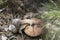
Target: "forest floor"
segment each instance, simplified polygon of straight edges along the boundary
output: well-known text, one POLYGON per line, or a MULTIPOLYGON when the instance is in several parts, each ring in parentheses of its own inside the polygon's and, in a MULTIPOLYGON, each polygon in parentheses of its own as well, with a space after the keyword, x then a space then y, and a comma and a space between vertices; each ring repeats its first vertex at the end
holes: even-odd
MULTIPOLYGON (((48 9, 46 8, 46 9, 43 7, 42 9, 40 8, 41 10, 39 11, 42 14, 39 16, 37 16, 46 21, 46 24, 45 25, 47 30, 49 31, 46 33, 46 36, 44 37, 44 40, 60 40, 60 11, 59 10, 55 10, 55 9, 53 10, 51 9, 52 7, 47 6, 48 7, 48 9), (49 10, 47 11, 47 10, 49 10), (45 10, 44 9, 45 9, 45 10)), ((8 27, 11 23, 14 18, 19 18, 20 16, 19 14, 15 15, 11 13, 8 13, 8 12, 2 12, 2 13, 0 13, 0 26, 2 26, 2 27, 8 27), (19 15, 17 16, 17 15, 19 15)), ((35 38, 30 38, 28 37, 25 39, 24 40, 43 40, 38 38, 38 39, 35 38)), ((16 35, 10 34, 9 35, 13 35, 13 36, 10 36, 10 37, 12 40, 16 40, 15 37, 16 37, 16 35)), ((19 34, 17 36, 19 39, 17 39, 17 40, 23 40, 23 39, 19 38, 19 34)))

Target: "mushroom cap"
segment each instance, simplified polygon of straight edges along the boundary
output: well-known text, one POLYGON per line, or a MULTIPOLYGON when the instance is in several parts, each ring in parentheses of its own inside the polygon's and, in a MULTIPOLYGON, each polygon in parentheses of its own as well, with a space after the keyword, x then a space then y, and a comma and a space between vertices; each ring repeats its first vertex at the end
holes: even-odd
POLYGON ((36 18, 33 18, 29 20, 33 20, 34 26, 29 26, 31 25, 26 26, 26 28, 24 30, 25 34, 29 36, 34 37, 38 36, 43 33, 43 28, 44 28, 41 22, 43 22, 41 20, 36 18))
POLYGON ((33 23, 33 20, 29 19, 24 19, 23 21, 22 19, 22 24, 33 23))

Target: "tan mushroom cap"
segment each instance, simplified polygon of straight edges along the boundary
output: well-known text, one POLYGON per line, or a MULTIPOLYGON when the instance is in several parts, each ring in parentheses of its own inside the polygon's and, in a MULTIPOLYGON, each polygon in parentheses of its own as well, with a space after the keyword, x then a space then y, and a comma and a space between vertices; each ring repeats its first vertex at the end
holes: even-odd
POLYGON ((24 19, 23 21, 22 19, 22 24, 31 23, 33 23, 33 20, 29 19, 24 19))
POLYGON ((27 34, 29 36, 34 37, 38 36, 43 33, 43 27, 41 22, 43 22, 41 20, 36 18, 33 18, 29 20, 33 20, 34 26, 35 27, 29 26, 31 25, 26 26, 26 28, 24 30, 25 34, 27 34))

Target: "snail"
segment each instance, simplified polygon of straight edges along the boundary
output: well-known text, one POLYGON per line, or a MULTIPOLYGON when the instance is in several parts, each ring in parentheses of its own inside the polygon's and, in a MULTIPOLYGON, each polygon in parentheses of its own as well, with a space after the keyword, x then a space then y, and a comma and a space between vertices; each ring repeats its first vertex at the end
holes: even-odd
POLYGON ((44 29, 43 24, 42 20, 41 20, 37 18, 32 18, 30 19, 24 19, 23 22, 24 30, 22 31, 24 31, 26 35, 33 37, 39 36, 39 35, 43 33, 43 27, 44 29))

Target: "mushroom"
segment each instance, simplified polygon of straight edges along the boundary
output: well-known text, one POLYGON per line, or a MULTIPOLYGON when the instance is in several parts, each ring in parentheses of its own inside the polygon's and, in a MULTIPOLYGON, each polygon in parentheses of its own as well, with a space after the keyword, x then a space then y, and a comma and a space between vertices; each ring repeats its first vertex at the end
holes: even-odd
POLYGON ((25 19, 25 20, 23 20, 23 24, 25 24, 23 25, 24 26, 24 30, 23 30, 25 32, 25 34, 32 37, 35 37, 38 36, 43 33, 43 29, 44 27, 43 27, 43 23, 42 20, 38 19, 38 18, 25 19), (25 25, 25 26, 24 25, 25 25))
POLYGON ((29 26, 29 22, 31 24, 34 22, 32 20, 28 19, 23 19, 21 24, 22 24, 19 30, 19 32, 24 29, 25 29, 28 24, 29 26))
POLYGON ((29 19, 23 19, 21 25, 20 30, 19 28, 19 33, 21 33, 23 39, 24 39, 23 32, 23 30, 28 26, 26 25, 30 25, 27 23, 31 23, 30 22, 32 23, 33 21, 29 19), (31 21, 32 21, 32 22, 31 22, 31 21))

